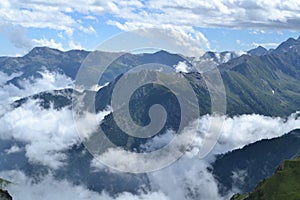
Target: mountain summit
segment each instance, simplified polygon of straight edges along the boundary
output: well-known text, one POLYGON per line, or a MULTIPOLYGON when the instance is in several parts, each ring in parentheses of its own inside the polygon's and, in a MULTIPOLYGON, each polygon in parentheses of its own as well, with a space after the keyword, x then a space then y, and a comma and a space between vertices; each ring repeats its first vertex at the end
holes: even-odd
POLYGON ((247 52, 249 55, 254 55, 258 56, 265 55, 268 53, 268 50, 265 48, 261 46, 258 46, 257 48, 250 50, 247 52))

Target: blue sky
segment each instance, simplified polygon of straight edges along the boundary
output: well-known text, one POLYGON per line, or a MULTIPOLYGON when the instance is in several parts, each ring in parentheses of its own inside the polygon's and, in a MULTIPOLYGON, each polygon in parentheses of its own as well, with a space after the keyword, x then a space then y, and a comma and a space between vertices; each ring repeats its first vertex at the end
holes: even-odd
POLYGON ((29 51, 35 46, 47 46, 61 50, 80 49, 93 50, 103 42, 117 34, 138 29, 155 28, 171 31, 177 31, 176 42, 190 40, 197 46, 206 50, 219 51, 231 50, 238 51, 245 51, 261 45, 267 48, 273 48, 290 37, 298 38, 300 34, 300 3, 296 0, 281 1, 277 0, 256 1, 246 0, 214 0, 210 1, 194 0, 187 1, 175 0, 123 0, 115 1, 79 0, 75 1, 69 0, 64 1, 54 0, 49 3, 41 0, 26 0, 22 1, 12 0, 1 0, 0 5, 0 55, 23 55, 29 51))

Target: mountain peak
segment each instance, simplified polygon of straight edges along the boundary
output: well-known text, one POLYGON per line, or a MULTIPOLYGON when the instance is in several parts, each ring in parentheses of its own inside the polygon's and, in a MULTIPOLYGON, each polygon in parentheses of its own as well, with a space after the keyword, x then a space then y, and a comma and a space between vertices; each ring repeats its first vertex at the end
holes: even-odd
POLYGON ((291 37, 292 38, 290 38, 285 42, 288 43, 292 43, 297 42, 297 40, 291 37))
POLYGON ((39 55, 50 54, 48 53, 52 54, 56 54, 61 53, 61 51, 56 49, 51 48, 43 46, 44 47, 35 47, 26 55, 34 56, 39 55))
POLYGON ((259 56, 264 55, 268 53, 268 50, 265 48, 261 46, 259 46, 255 48, 248 51, 247 53, 250 55, 254 55, 259 56))
POLYGON ((228 62, 228 61, 238 57, 240 56, 237 52, 231 51, 216 52, 210 51, 208 51, 204 53, 202 57, 201 55, 201 59, 207 60, 208 59, 213 61, 218 64, 220 64, 228 62))
POLYGON ((279 45, 275 50, 276 53, 283 53, 292 51, 295 52, 299 52, 300 44, 300 36, 297 40, 293 38, 290 38, 284 42, 279 45))
POLYGON ((152 53, 155 55, 170 55, 172 54, 165 50, 159 50, 159 51, 152 53))

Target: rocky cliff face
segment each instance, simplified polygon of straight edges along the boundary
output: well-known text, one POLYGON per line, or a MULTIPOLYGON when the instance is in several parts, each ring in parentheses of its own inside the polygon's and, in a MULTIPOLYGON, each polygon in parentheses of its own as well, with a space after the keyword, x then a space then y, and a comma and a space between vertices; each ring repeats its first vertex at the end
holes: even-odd
POLYGON ((8 183, 9 185, 9 182, 5 180, 1 179, 0 180, 0 200, 12 200, 12 198, 10 194, 9 194, 7 190, 3 189, 8 183))
POLYGON ((9 191, 3 190, 0 189, 0 199, 3 200, 12 200, 12 198, 8 192, 9 191))

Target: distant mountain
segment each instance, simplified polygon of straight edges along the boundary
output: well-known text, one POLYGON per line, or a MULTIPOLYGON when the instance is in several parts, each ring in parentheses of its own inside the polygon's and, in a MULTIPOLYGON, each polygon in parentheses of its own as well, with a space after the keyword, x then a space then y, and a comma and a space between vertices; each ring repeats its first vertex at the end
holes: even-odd
MULTIPOLYGON (((80 50, 73 50, 65 52, 46 47, 36 47, 23 57, 0 57, 0 70, 8 74, 20 72, 22 73, 22 75, 13 79, 11 82, 16 85, 18 85, 18 80, 30 77, 38 77, 41 75, 37 72, 46 69, 51 72, 52 71, 63 73, 75 80, 75 78, 77 73, 84 60, 91 52, 80 50)), ((111 60, 110 70, 106 71, 105 78, 100 81, 100 85, 104 84, 104 83, 113 81, 116 77, 134 67, 134 66, 141 65, 148 63, 158 63, 173 67, 173 66, 178 64, 179 61, 184 61, 184 58, 176 54, 172 54, 165 51, 161 51, 151 54, 146 54, 113 53, 109 52, 96 51, 92 54, 100 60, 111 60)))
POLYGON ((257 113, 268 115, 283 116, 283 113, 292 113, 292 110, 299 110, 300 100, 300 82, 300 51, 296 51, 300 46, 300 44, 294 40, 289 39, 272 52, 265 55, 259 56, 244 55, 235 59, 233 59, 226 63, 219 65, 219 68, 221 72, 226 89, 228 104, 228 110, 230 114, 257 113), (293 41, 294 48, 284 48, 289 41, 293 41), (282 49, 286 49, 286 51, 281 51, 282 49))
MULTIPOLYGON (((299 110, 300 106, 300 54, 291 49, 283 54, 271 53, 266 55, 258 56, 244 55, 230 60, 218 66, 226 89, 227 111, 228 115, 250 114, 254 113, 271 116, 280 116, 284 117, 299 110)), ((87 56, 88 52, 82 51, 74 51, 62 52, 57 50, 46 48, 35 48, 27 55, 21 58, 7 58, 0 66, 4 66, 2 70, 20 71, 27 75, 35 73, 44 66, 49 70, 56 70, 66 74, 72 78, 74 78, 80 64, 80 60, 87 56), (15 60, 19 64, 13 65, 11 70, 7 64, 15 60), (65 65, 63 64, 73 62, 73 65, 65 65), (72 59, 74 56, 74 63, 72 59)), ((165 51, 161 51, 151 54, 121 54, 111 65, 109 69, 105 74, 105 78, 99 81, 105 82, 109 81, 109 84, 96 92, 96 111, 100 111, 106 108, 110 103, 112 93, 117 82, 123 73, 136 66, 147 63, 159 63, 173 67, 180 62, 185 61, 185 58, 176 54, 171 54, 165 51)), ((166 108, 168 115, 167 123, 161 133, 168 129, 177 130, 180 122, 180 107, 176 98, 172 92, 166 88, 152 84, 137 89, 131 99, 131 114, 135 121, 142 125, 148 124, 150 119, 148 115, 148 111, 152 104, 161 104, 166 108)), ((181 73, 191 84, 198 98, 200 110, 202 115, 207 114, 211 112, 211 99, 204 79, 202 75, 196 72, 181 73)), ((111 114, 105 118, 102 125, 108 132, 108 136, 117 144, 124 147, 133 149, 138 147, 142 143, 146 142, 146 139, 134 139, 121 131, 114 121, 111 114)), ((51 103, 58 109, 71 105, 73 89, 45 92, 33 95, 31 98, 40 99, 43 107, 48 108, 51 103)), ((118 54, 116 53, 96 52, 100 58, 107 59, 118 54)), ((183 88, 174 80, 170 80, 169 84, 175 84, 177 88, 183 88)), ((15 106, 21 105, 27 98, 15 102, 15 106)))
POLYGON ((204 55, 200 57, 200 60, 210 60, 216 63, 216 64, 220 64, 225 63, 231 60, 232 59, 236 58, 240 56, 241 56, 241 54, 236 52, 231 51, 217 52, 207 51, 204 55))
POLYGON ((268 54, 268 50, 261 46, 258 46, 257 48, 250 50, 246 53, 249 55, 253 55, 260 56, 268 54))
POLYGON ((35 77, 38 76, 37 71, 42 71, 40 70, 46 69, 50 71, 57 71, 65 73, 68 76, 74 78, 81 64, 88 54, 89 52, 85 51, 73 50, 64 52, 46 47, 36 47, 29 52, 29 53, 22 57, 5 57, 4 59, 0 59, 0 70, 8 74, 19 72, 23 73, 21 77, 15 78, 12 82, 17 84, 17 80, 33 76, 35 77))
POLYGON ((279 166, 274 175, 261 181, 256 187, 253 192, 244 195, 238 194, 234 195, 230 200, 270 200, 268 199, 277 200, 295 200, 300 199, 300 158, 286 161, 285 160, 283 164, 279 166))
MULTIPOLYGON (((249 114, 254 113, 272 116, 288 116, 289 114, 299 110, 300 106, 300 51, 296 51, 300 46, 299 40, 289 39, 272 52, 265 55, 258 56, 244 55, 235 58, 234 53, 226 52, 220 54, 220 58, 229 57, 229 61, 218 66, 225 86, 227 98, 227 110, 229 115, 244 114, 249 114), (285 48, 292 45, 294 48, 285 48)), ((35 48, 28 54, 23 57, 17 58, 10 58, 0 59, 0 70, 9 74, 15 72, 21 72, 24 74, 19 77, 14 78, 11 82, 18 85, 18 80, 32 76, 42 76, 37 72, 45 69, 52 71, 57 71, 66 75, 74 79, 82 61, 85 59, 89 52, 75 50, 66 52, 62 52, 58 50, 43 47, 41 48, 35 48)), ((98 52, 100 58, 107 59, 113 56, 119 55, 120 57, 114 61, 99 82, 100 85, 108 82, 112 83, 105 87, 101 93, 106 93, 102 96, 108 104, 110 100, 110 95, 113 90, 114 83, 119 76, 138 65, 149 63, 159 63, 174 67, 180 62, 186 61, 189 59, 178 55, 169 53, 165 51, 160 51, 152 54, 127 54, 120 55, 116 53, 98 52)), ((190 82, 194 89, 198 97, 202 114, 210 113, 210 97, 203 78, 198 72, 191 72, 189 73, 182 73, 190 82)), ((206 52, 206 56, 218 57, 216 53, 206 52)))
POLYGON ((219 182, 220 191, 224 194, 234 188, 239 189, 243 193, 247 193, 253 190, 257 184, 259 182, 267 177, 271 176, 276 170, 279 165, 285 160, 292 159, 300 155, 300 130, 295 130, 283 136, 272 139, 265 139, 248 145, 241 149, 235 150, 224 155, 220 155, 216 160, 212 166, 214 175, 219 182))
POLYGON ((288 40, 280 44, 274 51, 274 53, 279 54, 291 53, 291 52, 299 54, 300 52, 300 42, 299 37, 297 40, 293 38, 289 38, 288 40))

